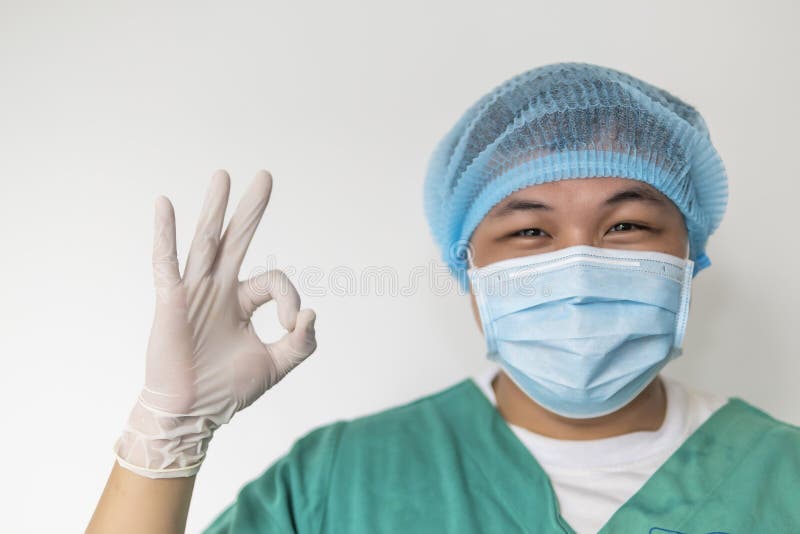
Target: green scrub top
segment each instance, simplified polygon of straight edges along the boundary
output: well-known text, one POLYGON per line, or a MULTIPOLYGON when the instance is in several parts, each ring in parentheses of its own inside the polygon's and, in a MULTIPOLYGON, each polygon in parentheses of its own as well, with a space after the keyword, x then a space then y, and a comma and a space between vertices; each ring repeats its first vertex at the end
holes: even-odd
MULTIPOLYGON (((556 497, 545 472, 472 379, 466 379, 446 389, 398 407, 348 421, 338 421, 312 430, 296 441, 288 452, 257 477, 242 487, 235 500, 206 528, 205 533, 300 533, 304 534, 449 533, 574 533, 560 514, 556 497)), ((800 428, 777 420, 739 398, 733 398, 711 415, 615 514, 603 527, 600 533, 651 534, 684 533, 800 533, 800 428)))

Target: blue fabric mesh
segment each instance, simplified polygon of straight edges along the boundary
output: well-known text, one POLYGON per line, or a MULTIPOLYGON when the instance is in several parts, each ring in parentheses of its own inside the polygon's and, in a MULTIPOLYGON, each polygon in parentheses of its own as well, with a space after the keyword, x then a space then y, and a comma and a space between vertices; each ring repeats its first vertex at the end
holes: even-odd
POLYGON ((471 106, 437 145, 430 159, 425 184, 425 210, 431 229, 445 261, 465 288, 466 282, 465 244, 486 213, 498 202, 515 191, 536 184, 570 178, 612 176, 631 178, 651 184, 674 202, 683 214, 689 233, 691 258, 696 262, 696 273, 710 264, 705 252, 707 240, 720 223, 727 203, 727 179, 724 166, 711 141, 705 121, 693 107, 665 91, 622 72, 595 64, 574 63, 553 63, 526 71, 504 82, 471 106))

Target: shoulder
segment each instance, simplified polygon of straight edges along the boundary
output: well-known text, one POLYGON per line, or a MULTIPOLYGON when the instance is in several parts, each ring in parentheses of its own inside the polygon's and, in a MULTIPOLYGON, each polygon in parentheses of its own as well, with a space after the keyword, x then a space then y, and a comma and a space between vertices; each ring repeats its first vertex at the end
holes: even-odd
POLYGON ((457 455, 460 448, 458 431, 453 426, 453 419, 459 419, 459 405, 468 410, 468 404, 481 394, 472 381, 465 380, 454 385, 402 404, 348 420, 340 420, 312 429, 294 442, 289 452, 261 477, 260 485, 272 486, 276 478, 284 481, 284 493, 294 495, 297 502, 303 501, 327 508, 334 502, 338 506, 347 508, 353 503, 337 501, 360 495, 352 488, 370 488, 373 497, 379 494, 398 494, 432 483, 430 476, 442 469, 442 464, 457 455))
POLYGON ((730 397, 728 403, 736 417, 750 425, 756 426, 763 431, 767 431, 774 432, 789 439, 800 440, 800 427, 789 422, 777 418, 760 408, 739 397, 730 397))
POLYGON ((725 411, 724 420, 728 443, 744 448, 751 462, 756 460, 764 465, 765 471, 770 467, 776 470, 788 468, 797 476, 800 472, 800 427, 775 417, 763 410, 738 397, 731 397, 727 404, 719 412, 725 411))
POLYGON ((292 451, 300 452, 311 449, 339 449, 343 444, 348 446, 378 441, 386 445, 393 437, 408 441, 409 436, 424 434, 439 426, 451 407, 463 404, 467 396, 474 394, 477 387, 471 379, 465 379, 446 387, 414 399, 408 402, 350 419, 342 419, 313 428, 296 440, 292 447, 292 451))
POLYGON ((470 386, 474 387, 473 383, 468 378, 447 387, 417 398, 411 401, 353 419, 349 421, 351 428, 356 429, 364 427, 387 426, 398 424, 403 424, 411 420, 415 421, 420 417, 429 417, 433 415, 439 415, 440 410, 455 399, 463 397, 466 388, 470 386))
POLYGON ((451 386, 400 405, 348 420, 342 419, 313 428, 294 441, 288 451, 258 476, 242 487, 235 502, 217 519, 208 532, 229 532, 247 525, 265 525, 279 532, 303 531, 318 532, 324 513, 308 514, 309 510, 323 511, 331 498, 350 498, 354 487, 385 489, 411 487, 435 460, 420 444, 425 440, 436 442, 441 448, 452 442, 452 437, 438 440, 434 436, 448 435, 446 419, 454 414, 453 406, 459 406, 479 392, 470 380, 463 380, 451 386), (409 468, 416 464, 416 470, 409 468))

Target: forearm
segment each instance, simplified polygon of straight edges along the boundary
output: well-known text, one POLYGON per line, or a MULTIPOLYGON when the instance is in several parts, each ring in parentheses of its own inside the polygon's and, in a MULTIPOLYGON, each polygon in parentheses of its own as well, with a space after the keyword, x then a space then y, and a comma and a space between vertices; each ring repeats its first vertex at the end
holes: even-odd
POLYGON ((103 534, 107 533, 122 534, 146 532, 150 534, 175 534, 184 532, 195 480, 195 476, 176 478, 167 478, 153 479, 141 476, 123 468, 115 462, 105 488, 87 529, 87 534, 103 534))

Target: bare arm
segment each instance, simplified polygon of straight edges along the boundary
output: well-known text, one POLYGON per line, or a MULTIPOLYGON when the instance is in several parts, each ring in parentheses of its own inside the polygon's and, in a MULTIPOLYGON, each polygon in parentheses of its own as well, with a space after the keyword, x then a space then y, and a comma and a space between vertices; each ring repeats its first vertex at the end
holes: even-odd
POLYGON ((115 462, 100 500, 87 529, 87 534, 102 534, 106 533, 127 534, 140 534, 144 532, 152 534, 178 534, 184 532, 195 480, 195 476, 167 479, 152 479, 140 476, 123 468, 115 462))

